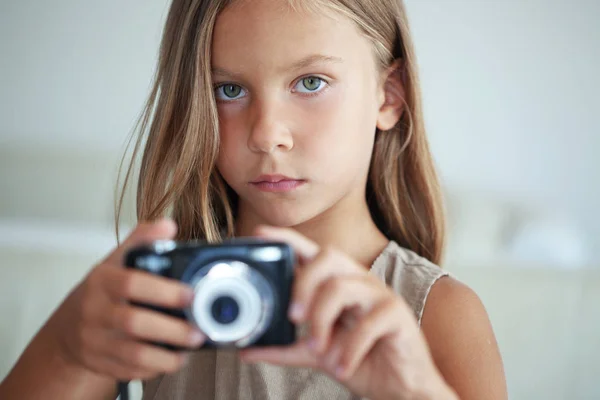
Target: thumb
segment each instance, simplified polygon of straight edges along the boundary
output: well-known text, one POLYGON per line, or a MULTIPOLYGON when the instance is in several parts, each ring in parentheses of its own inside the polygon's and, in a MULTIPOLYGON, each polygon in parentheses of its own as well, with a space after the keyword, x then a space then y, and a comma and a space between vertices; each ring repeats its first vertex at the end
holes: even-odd
POLYGON ((294 229, 269 226, 263 226, 256 227, 255 232, 255 236, 269 240, 278 241, 282 241, 291 246, 298 257, 301 264, 305 264, 311 262, 316 257, 320 250, 319 246, 313 241, 303 235, 294 229))
POLYGON ((104 261, 106 263, 121 265, 123 264, 123 258, 126 252, 131 248, 140 245, 146 244, 153 241, 160 240, 172 240, 175 236, 177 232, 177 225, 172 219, 164 218, 156 221, 144 222, 137 225, 121 245, 116 248, 104 261))

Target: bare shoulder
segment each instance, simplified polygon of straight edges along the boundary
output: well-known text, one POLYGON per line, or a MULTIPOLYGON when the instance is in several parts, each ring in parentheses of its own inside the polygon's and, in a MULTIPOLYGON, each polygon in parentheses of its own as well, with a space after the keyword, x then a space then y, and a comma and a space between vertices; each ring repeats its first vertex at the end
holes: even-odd
POLYGON ((424 309, 421 326, 430 348, 432 356, 438 368, 450 386, 452 386, 462 400, 473 399, 507 399, 507 394, 504 370, 498 346, 487 312, 478 295, 466 285, 451 277, 443 277, 436 282, 431 289, 424 309))

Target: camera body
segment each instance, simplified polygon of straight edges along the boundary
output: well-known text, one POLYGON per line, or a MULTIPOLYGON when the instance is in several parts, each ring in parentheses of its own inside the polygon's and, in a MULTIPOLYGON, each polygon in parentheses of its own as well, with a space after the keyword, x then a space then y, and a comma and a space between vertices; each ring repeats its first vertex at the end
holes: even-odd
MULTIPOLYGON (((198 327, 208 338, 201 348, 229 347, 238 348, 292 344, 295 340, 295 326, 287 317, 293 280, 295 258, 292 250, 287 244, 251 239, 232 239, 218 244, 196 241, 189 242, 159 241, 132 249, 125 255, 125 266, 179 281, 192 287, 195 295, 191 305, 185 309, 173 310, 137 304, 175 317, 187 320, 198 327)), ((165 344, 158 344, 166 348, 177 349, 165 344)))

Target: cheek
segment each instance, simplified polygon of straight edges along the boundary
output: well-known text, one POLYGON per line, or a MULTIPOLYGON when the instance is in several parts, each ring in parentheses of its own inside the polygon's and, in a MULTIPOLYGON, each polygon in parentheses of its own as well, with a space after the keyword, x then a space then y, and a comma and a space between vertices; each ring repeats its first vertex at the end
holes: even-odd
POLYGON ((219 133, 222 144, 227 144, 234 143, 240 139, 235 137, 244 131, 241 129, 244 124, 244 119, 243 121, 241 110, 237 109, 239 107, 233 107, 230 105, 218 105, 219 125, 219 133))
POLYGON ((322 160, 331 160, 325 164, 332 168, 339 169, 336 165, 344 165, 346 160, 370 158, 376 125, 376 113, 374 99, 371 99, 365 91, 358 88, 337 91, 334 95, 321 102, 314 104, 311 115, 305 115, 303 119, 303 133, 312 139, 305 145, 310 149, 310 154, 322 160))
POLYGON ((351 105, 347 95, 349 90, 339 90, 335 88, 328 93, 321 99, 317 101, 312 101, 298 114, 299 118, 297 119, 302 135, 310 138, 311 147, 319 147, 337 145, 341 144, 348 136, 347 130, 351 125, 349 107, 351 105))
POLYGON ((245 122, 242 114, 239 110, 235 110, 230 106, 219 107, 219 134, 220 140, 218 164, 219 167, 224 167, 233 163, 240 159, 241 145, 243 142, 243 138, 245 127, 245 122))

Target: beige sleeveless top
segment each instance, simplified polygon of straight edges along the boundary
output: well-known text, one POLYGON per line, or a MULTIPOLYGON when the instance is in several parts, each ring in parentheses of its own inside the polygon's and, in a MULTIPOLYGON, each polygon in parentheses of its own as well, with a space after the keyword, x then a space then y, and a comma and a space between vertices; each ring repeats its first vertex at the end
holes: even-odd
MULTIPOLYGON (((358 399, 342 385, 325 374, 311 369, 301 368, 282 367, 265 364, 244 364, 240 362, 235 350, 204 350, 192 354, 188 363, 181 371, 171 375, 165 375, 144 383, 143 400, 306 400, 321 399, 336 400, 358 399)), ((433 284, 447 273, 425 259, 391 241, 372 265, 370 272, 382 280, 397 293, 402 296, 414 312, 419 325, 428 294, 433 284)))

